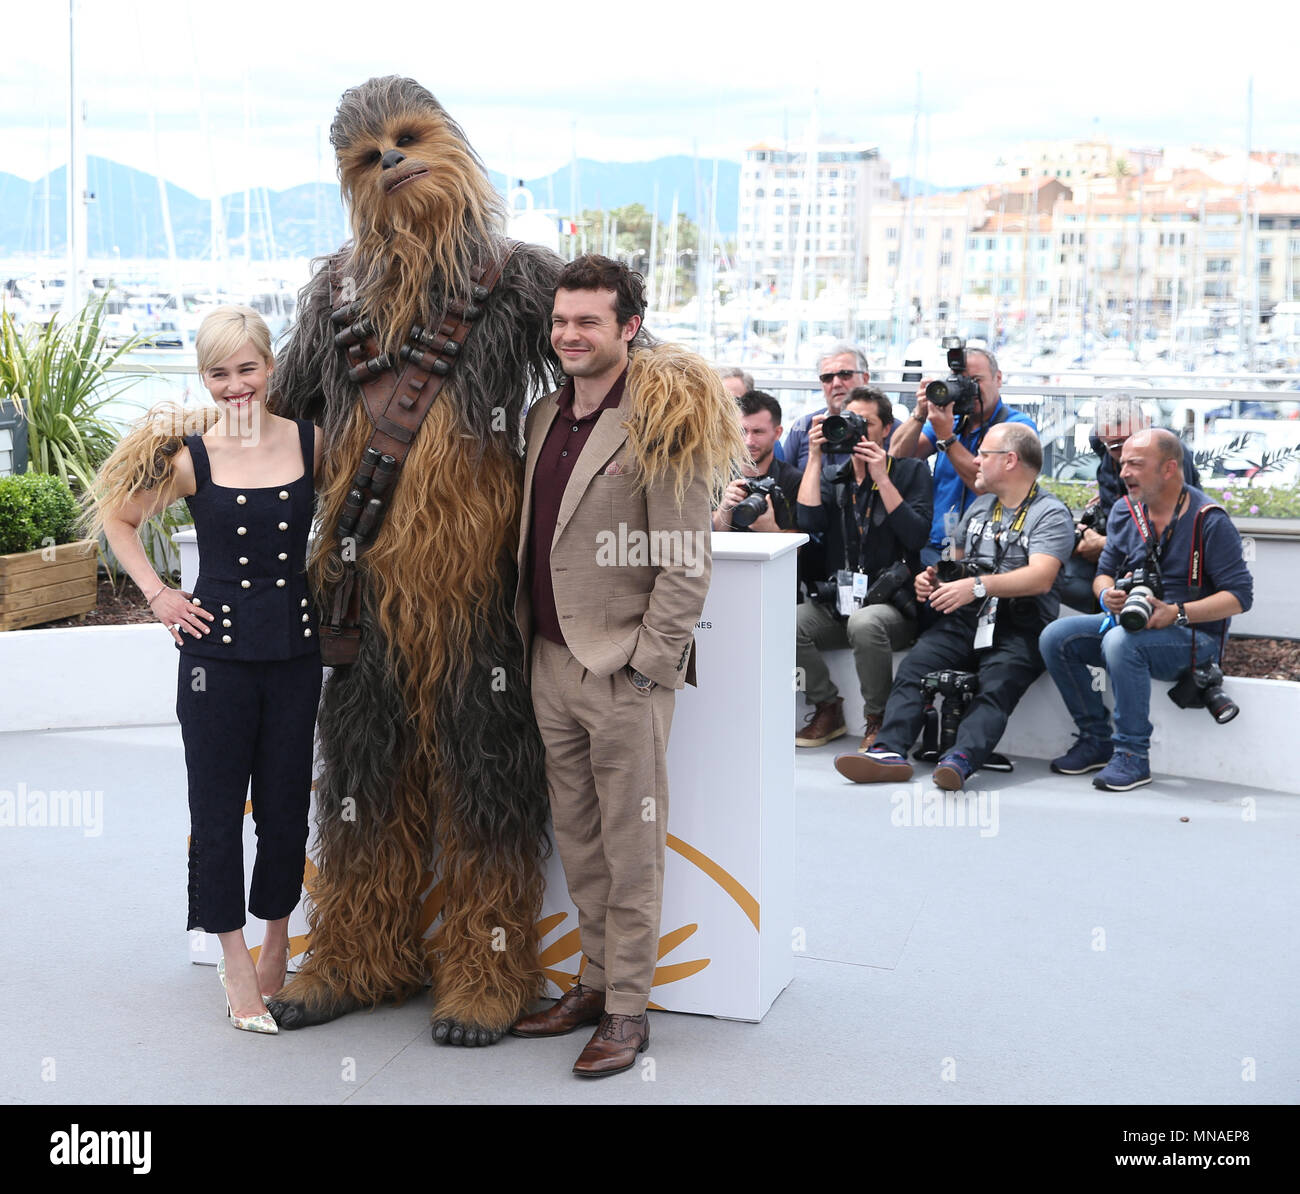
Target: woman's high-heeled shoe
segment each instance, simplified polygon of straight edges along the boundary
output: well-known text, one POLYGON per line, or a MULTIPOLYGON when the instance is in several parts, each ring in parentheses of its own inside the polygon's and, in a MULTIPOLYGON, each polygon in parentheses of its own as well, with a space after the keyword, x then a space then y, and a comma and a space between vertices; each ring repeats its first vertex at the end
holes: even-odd
POLYGON ((281 984, 281 987, 269 994, 262 992, 262 996, 264 1000, 273 998, 288 980, 288 967, 291 957, 291 948, 286 945, 285 952, 285 977, 281 984))
MULTIPOLYGON (((229 1001, 228 991, 226 997, 228 1017, 236 1029, 267 1034, 278 1034, 278 1026, 269 1012, 246 1017, 235 1016, 229 1001)), ((226 988, 224 957, 218 963, 218 975, 224 991, 226 988)))

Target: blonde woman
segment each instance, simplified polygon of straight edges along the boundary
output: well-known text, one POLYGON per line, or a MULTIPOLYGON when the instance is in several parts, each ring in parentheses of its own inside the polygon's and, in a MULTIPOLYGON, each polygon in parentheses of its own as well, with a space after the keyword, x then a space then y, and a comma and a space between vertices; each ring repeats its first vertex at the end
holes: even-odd
POLYGON ((277 417, 266 408, 267 388, 274 365, 266 322, 251 308, 232 306, 215 309, 203 322, 195 339, 200 376, 216 405, 196 410, 160 407, 125 437, 99 475, 97 520, 115 554, 179 648, 177 711, 185 747, 191 820, 188 927, 217 934, 224 954, 219 969, 234 1027, 269 1034, 278 1030, 263 1001, 283 986, 288 955, 288 917, 300 899, 321 669, 315 618, 309 599, 304 561, 322 440, 310 422, 277 417), (172 588, 156 575, 138 539, 139 525, 183 497, 194 516, 201 565, 193 594, 172 588), (250 786, 258 841, 247 910, 267 923, 264 942, 255 965, 244 940, 243 813, 250 786))

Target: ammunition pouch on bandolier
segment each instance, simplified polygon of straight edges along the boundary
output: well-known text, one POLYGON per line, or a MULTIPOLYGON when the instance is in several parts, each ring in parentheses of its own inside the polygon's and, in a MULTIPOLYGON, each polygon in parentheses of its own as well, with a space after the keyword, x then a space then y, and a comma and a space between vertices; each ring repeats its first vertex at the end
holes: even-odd
POLYGON ((320 619, 320 645, 323 664, 336 667, 355 663, 360 649, 363 572, 357 567, 366 549, 376 539, 406 456, 424 419, 452 372, 467 339, 518 243, 508 241, 504 257, 486 267, 477 267, 471 272, 472 287, 469 301, 448 303, 436 332, 414 325, 395 365, 390 354, 379 352, 373 321, 364 315, 360 302, 340 302, 343 286, 332 279, 334 340, 349 362, 348 378, 360 385, 373 430, 333 532, 344 575, 324 598, 320 619))

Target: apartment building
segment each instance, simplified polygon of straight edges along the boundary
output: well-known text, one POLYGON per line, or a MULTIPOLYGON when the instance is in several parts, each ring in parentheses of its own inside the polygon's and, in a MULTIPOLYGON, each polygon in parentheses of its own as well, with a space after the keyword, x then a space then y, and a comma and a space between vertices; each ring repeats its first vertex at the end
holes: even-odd
POLYGON ((890 167, 873 144, 828 140, 818 144, 812 169, 805 148, 762 143, 747 148, 741 171, 737 263, 739 274, 754 285, 773 286, 780 295, 790 295, 796 268, 796 255, 802 254, 803 290, 807 295, 830 285, 858 295, 865 288, 869 270, 870 227, 875 206, 892 198, 890 167))

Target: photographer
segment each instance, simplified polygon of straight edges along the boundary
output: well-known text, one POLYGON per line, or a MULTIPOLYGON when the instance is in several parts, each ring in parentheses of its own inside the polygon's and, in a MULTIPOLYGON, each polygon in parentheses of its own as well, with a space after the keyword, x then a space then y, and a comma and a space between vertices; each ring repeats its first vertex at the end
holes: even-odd
POLYGON ((1243 559, 1241 538, 1227 514, 1183 480, 1183 446, 1171 431, 1155 429, 1135 433, 1123 445, 1119 475, 1129 491, 1111 510, 1093 591, 1106 613, 1061 619, 1046 629, 1040 642, 1044 660, 1079 731, 1073 748, 1050 765, 1059 774, 1081 774, 1100 769, 1092 784, 1106 791, 1125 791, 1149 783, 1150 680, 1188 678, 1176 699, 1181 705, 1207 704, 1218 721, 1230 720, 1236 709, 1222 693, 1217 661, 1230 617, 1251 608, 1254 584, 1243 559), (1114 732, 1089 668, 1105 666, 1114 698, 1114 732))
POLYGON ((923 726, 926 703, 920 682, 931 672, 953 668, 978 673, 978 690, 958 728, 954 746, 937 761, 934 783, 945 790, 961 790, 969 776, 989 759, 1016 704, 1044 668, 1036 640, 1059 610, 1058 573, 1073 548, 1073 518, 1063 503, 1038 485, 1043 453, 1035 431, 1018 423, 1002 423, 990 428, 979 447, 978 477, 986 493, 971 504, 956 531, 956 558, 928 568, 915 579, 916 596, 940 615, 907 656, 891 691, 876 744, 869 751, 839 756, 834 763, 841 774, 856 782, 900 782, 911 778, 913 770, 905 757, 923 726))
POLYGON ((842 465, 821 466, 828 442, 825 414, 814 417, 809 430, 809 453, 796 508, 797 529, 823 535, 829 575, 813 586, 812 598, 797 607, 796 663, 803 671, 806 698, 815 708, 795 737, 796 746, 819 746, 846 732, 841 699, 820 652, 848 646, 853 650, 864 706, 865 734, 861 749, 869 748, 878 732, 892 677, 892 651, 909 646, 916 637, 916 610, 912 579, 919 568, 919 551, 928 534, 931 517, 931 480, 922 462, 888 458, 882 443, 892 423, 892 404, 880 390, 860 386, 850 393, 841 416, 830 425, 831 440, 851 453, 842 465))
POLYGON ((729 483, 712 518, 712 528, 717 531, 740 531, 773 532, 792 529, 794 517, 793 511, 802 475, 799 469, 776 457, 774 451, 780 440, 782 412, 779 402, 772 396, 760 391, 752 391, 737 399, 742 432, 752 461, 742 477, 729 483))
MULTIPOLYGON (((1103 396, 1097 403, 1091 446, 1099 458, 1096 474, 1098 496, 1085 508, 1076 524, 1076 550, 1063 570, 1062 603, 1081 612, 1094 613, 1099 609, 1092 589, 1098 561, 1106 542, 1105 530, 1112 508, 1125 490, 1119 475, 1119 464, 1123 445, 1132 434, 1149 428, 1151 420, 1142 403, 1129 393, 1103 396)), ((1183 459, 1183 478, 1190 487, 1200 488, 1200 478, 1190 453, 1185 453, 1183 459)))
POLYGON ((1000 397, 1001 374, 992 352, 978 348, 965 349, 959 340, 945 341, 952 376, 942 381, 924 377, 917 387, 915 408, 892 436, 890 455, 925 459, 937 452, 941 454, 934 467, 933 518, 929 539, 921 554, 923 564, 932 565, 941 558, 946 543, 953 539, 953 529, 979 491, 975 488, 979 467, 978 449, 992 426, 1004 423, 1022 424, 1037 432, 1032 418, 1003 404, 1000 397))

